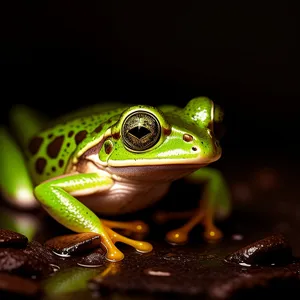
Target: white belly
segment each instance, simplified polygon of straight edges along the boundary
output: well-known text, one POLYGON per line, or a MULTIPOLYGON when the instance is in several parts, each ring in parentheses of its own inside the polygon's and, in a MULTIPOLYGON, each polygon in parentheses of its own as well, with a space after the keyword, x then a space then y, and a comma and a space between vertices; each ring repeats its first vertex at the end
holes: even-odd
POLYGON ((151 183, 144 183, 140 182, 136 183, 120 182, 116 182, 112 188, 108 191, 86 196, 81 197, 77 197, 79 200, 92 210, 97 213, 109 215, 115 215, 137 211, 150 206, 151 205, 162 198, 168 191, 171 183, 158 184, 157 182, 151 183))

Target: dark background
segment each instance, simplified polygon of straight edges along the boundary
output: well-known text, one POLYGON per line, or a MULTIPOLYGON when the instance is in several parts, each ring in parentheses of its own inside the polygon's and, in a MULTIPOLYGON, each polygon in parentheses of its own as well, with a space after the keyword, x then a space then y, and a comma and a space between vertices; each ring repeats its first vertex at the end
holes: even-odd
POLYGON ((1 58, 3 78, 0 83, 2 92, 2 120, 6 121, 7 111, 13 103, 26 103, 54 115, 82 105, 109 100, 136 102, 145 102, 153 104, 170 103, 183 105, 192 97, 202 95, 209 96, 225 108, 227 133, 223 141, 225 157, 239 157, 244 160, 254 160, 258 156, 266 161, 271 157, 285 158, 291 163, 298 157, 299 127, 299 51, 296 24, 299 13, 295 3, 286 1, 252 1, 248 3, 240 1, 186 1, 174 2, 115 1, 108 3, 97 1, 79 1, 53 0, 36 3, 10 2, 2 19, 1 58))

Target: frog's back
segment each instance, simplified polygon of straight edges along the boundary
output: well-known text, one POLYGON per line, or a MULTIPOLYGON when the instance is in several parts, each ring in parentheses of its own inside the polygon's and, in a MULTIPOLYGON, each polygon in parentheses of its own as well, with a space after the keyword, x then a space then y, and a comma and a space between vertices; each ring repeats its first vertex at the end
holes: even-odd
POLYGON ((118 119, 119 115, 124 111, 125 107, 121 107, 110 109, 113 105, 103 107, 103 112, 101 112, 101 106, 77 111, 59 118, 47 126, 30 139, 27 148, 25 151, 28 161, 28 166, 34 183, 37 184, 48 179, 65 174, 67 165, 69 161, 78 150, 94 139, 98 138, 102 135, 115 119, 118 119))

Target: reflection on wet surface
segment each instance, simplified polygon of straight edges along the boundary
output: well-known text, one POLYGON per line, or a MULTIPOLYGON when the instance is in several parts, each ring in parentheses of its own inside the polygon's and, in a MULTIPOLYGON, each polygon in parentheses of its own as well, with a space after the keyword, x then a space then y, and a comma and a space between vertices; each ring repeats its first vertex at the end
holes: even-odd
POLYGON ((124 245, 120 246, 125 255, 125 259, 117 263, 110 263, 104 258, 105 250, 98 247, 97 236, 91 234, 76 235, 62 227, 44 214, 16 211, 2 203, 1 210, 0 227, 24 234, 24 236, 2 230, 0 240, 0 294, 9 297, 12 293, 45 299, 59 299, 64 296, 71 299, 79 299, 112 298, 117 296, 121 299, 133 299, 142 295, 151 299, 171 295, 176 298, 202 295, 214 299, 228 299, 239 296, 242 300, 251 289, 251 295, 261 295, 267 290, 270 296, 273 291, 285 293, 291 288, 296 288, 300 293, 300 264, 297 257, 300 257, 300 242, 298 231, 300 224, 300 199, 296 180, 285 167, 267 168, 258 164, 236 169, 224 166, 224 173, 230 184, 234 199, 234 209, 230 218, 218 224, 226 236, 220 242, 206 243, 202 237, 202 229, 200 225, 191 232, 189 243, 179 246, 170 245, 164 240, 166 232, 182 222, 183 220, 155 223, 153 216, 156 209, 176 208, 180 211, 191 209, 192 195, 180 195, 180 189, 170 193, 169 197, 153 208, 139 214, 138 219, 142 217, 150 226, 150 233, 145 239, 154 245, 153 251, 146 254, 138 253, 133 249, 124 245), (65 239, 49 240, 62 234, 67 235, 65 239), (58 250, 56 256, 49 246, 58 250), (191 198, 190 204, 183 200, 191 198))

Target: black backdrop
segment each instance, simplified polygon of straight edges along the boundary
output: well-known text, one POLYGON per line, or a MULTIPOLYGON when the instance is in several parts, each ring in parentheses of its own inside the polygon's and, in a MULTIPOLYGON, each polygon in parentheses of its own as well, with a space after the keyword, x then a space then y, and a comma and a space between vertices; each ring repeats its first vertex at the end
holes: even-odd
POLYGON ((240 156, 244 159, 254 159, 258 154, 266 160, 274 154, 278 157, 287 157, 291 162, 298 157, 299 127, 299 49, 296 22, 298 17, 296 3, 285 1, 272 2, 268 1, 186 1, 174 2, 116 1, 110 2, 53 0, 31 3, 18 1, 8 3, 2 19, 1 57, 1 118, 5 123, 8 108, 15 103, 26 103, 54 115, 82 105, 109 100, 136 102, 184 104, 193 96, 204 95, 209 96, 225 108, 227 132, 223 145, 228 156, 240 156))

